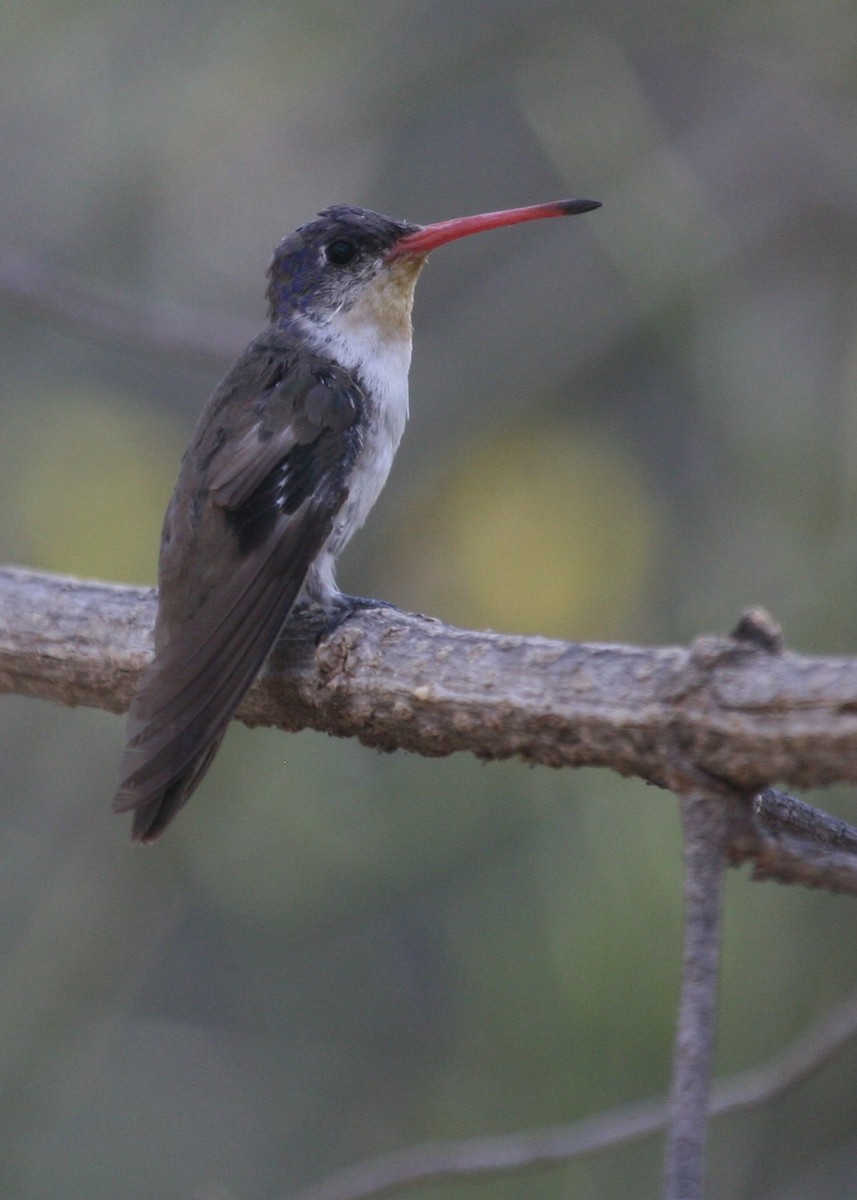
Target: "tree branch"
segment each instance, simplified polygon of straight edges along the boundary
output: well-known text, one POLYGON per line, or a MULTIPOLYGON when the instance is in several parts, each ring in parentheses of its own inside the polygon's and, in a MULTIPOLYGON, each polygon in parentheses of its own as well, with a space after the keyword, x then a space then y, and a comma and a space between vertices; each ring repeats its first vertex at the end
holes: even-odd
POLYGON ((666 1147, 665 1200, 701 1200, 703 1185, 703 1154, 709 1107, 709 1096, 717 1023, 717 998, 721 940, 722 880, 727 861, 724 851, 727 830, 726 809, 723 796, 696 789, 692 786, 680 797, 684 843, 685 904, 681 986, 673 1064, 669 1134, 666 1147))
MULTIPOLYGON (((466 750, 485 760, 513 757, 549 766, 604 766, 669 788, 679 766, 690 762, 701 776, 732 790, 726 848, 731 863, 754 861, 758 876, 857 894, 857 855, 848 839, 831 836, 837 822, 778 825, 763 801, 755 813, 752 798, 774 778, 809 787, 857 779, 857 660, 808 657, 780 651, 750 623, 731 637, 701 637, 689 647, 642 648, 566 642, 465 631, 422 616, 381 609, 361 613, 316 647, 325 619, 317 612, 297 615, 288 625, 263 677, 253 687, 237 713, 243 721, 294 730, 309 727, 385 750, 400 748, 435 757, 466 750)), ((124 712, 150 654, 156 599, 153 590, 78 580, 10 567, 0 569, 0 690, 124 712)))
MULTIPOLYGON (((758 792, 774 777, 807 787, 857 779, 857 660, 773 654, 733 638, 701 637, 691 647, 639 648, 470 632, 421 616, 383 609, 359 613, 316 649, 315 641, 323 625, 318 613, 300 614, 290 621, 265 676, 254 686, 238 713, 245 722, 294 729, 308 726, 384 749, 399 747, 436 757, 464 749, 489 760, 515 756, 548 766, 606 766, 668 787, 679 758, 744 795, 758 792)), ((79 580, 15 568, 0 568, 0 692, 19 692, 68 704, 86 704, 118 712, 126 710, 140 671, 149 659, 156 602, 154 590, 79 580)))
POLYGON ((42 316, 47 315, 98 336, 133 344, 146 350, 178 357, 185 361, 220 372, 255 332, 246 321, 196 309, 173 301, 144 299, 122 289, 100 285, 84 277, 49 266, 39 259, 8 246, 0 246, 0 293, 14 305, 42 316))
MULTIPOLYGON (((670 1107, 667 1101, 658 1099, 630 1105, 572 1124, 506 1135, 490 1136, 407 1148, 339 1171, 294 1195, 292 1200, 365 1200, 426 1183, 534 1169, 561 1163, 660 1131, 669 1123, 670 1107)), ((765 1064, 727 1078, 714 1087, 709 1115, 716 1116, 743 1111, 770 1101, 817 1070, 857 1034, 857 991, 765 1064)))

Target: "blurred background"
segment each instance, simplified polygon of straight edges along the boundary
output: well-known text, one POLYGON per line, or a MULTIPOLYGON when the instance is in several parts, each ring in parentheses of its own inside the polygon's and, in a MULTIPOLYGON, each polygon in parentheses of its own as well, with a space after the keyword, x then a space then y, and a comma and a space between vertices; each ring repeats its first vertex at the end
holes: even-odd
MULTIPOLYGON (((764 603, 783 624, 790 647, 810 653, 854 653, 857 603, 857 28, 846 5, 768 2, 384 0, 359 4, 262 0, 37 0, 4 9, 0 42, 0 407, 0 559, 110 580, 154 583, 160 520, 199 409, 222 371, 264 319, 264 270, 277 241, 328 203, 353 202, 420 222, 575 194, 605 201, 598 213, 494 233, 438 251, 417 288, 411 422, 386 492, 340 569, 342 586, 463 625, 575 639, 674 642, 731 628, 746 605, 764 603), (222 335, 207 354, 185 355, 56 315, 60 271, 124 293, 177 321, 181 305, 222 316, 222 335), (21 298, 36 271, 49 273, 40 298, 21 298)), ((268 1200, 372 1155, 428 1140, 566 1122, 664 1090, 668 1079, 680 938, 680 851, 674 799, 612 775, 378 755, 353 743, 234 727, 208 779, 163 842, 147 853, 128 845, 128 822, 109 813, 122 741, 120 718, 5 696, 0 701, 0 1192, 27 1200, 268 1200)), ((852 902, 729 877, 719 1074, 760 1063, 849 991, 857 974, 852 902)), ((710 1150, 712 1198, 842 1197, 857 1170, 857 1048, 765 1110, 716 1123, 710 1150)), ((418 1197, 655 1197, 663 1147, 653 1138, 561 1168, 499 1181, 418 1188, 418 1197)), ((853 797, 833 792, 812 799, 855 821, 853 797)))

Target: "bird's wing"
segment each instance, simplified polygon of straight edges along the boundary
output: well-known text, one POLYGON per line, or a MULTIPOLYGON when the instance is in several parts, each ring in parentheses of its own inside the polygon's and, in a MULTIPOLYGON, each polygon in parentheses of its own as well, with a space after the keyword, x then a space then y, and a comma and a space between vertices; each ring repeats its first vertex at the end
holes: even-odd
MULTIPOLYGON (((197 571, 201 596, 188 618, 170 622, 155 659, 145 673, 129 714, 127 745, 121 768, 121 783, 113 805, 116 811, 135 810, 133 837, 146 842, 155 839, 198 784, 233 714, 259 670, 299 594, 312 563, 326 541, 347 494, 347 477, 360 447, 361 393, 352 378, 343 373, 307 379, 295 371, 271 393, 253 425, 239 438, 235 459, 227 436, 208 460, 202 487, 195 489, 202 514, 183 568, 183 589, 197 571), (218 559, 213 570, 206 546, 214 547, 218 559)), ((161 608, 168 613, 175 608, 174 598, 162 591, 161 608)))

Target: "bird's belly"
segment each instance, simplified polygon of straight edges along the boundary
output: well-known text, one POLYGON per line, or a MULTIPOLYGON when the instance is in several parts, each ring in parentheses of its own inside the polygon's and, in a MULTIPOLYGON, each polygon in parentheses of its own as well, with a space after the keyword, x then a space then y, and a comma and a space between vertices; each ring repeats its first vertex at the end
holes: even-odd
POLYGON ((365 522, 387 479, 406 424, 408 399, 406 385, 403 393, 397 397, 397 402, 376 407, 367 419, 362 432, 362 444, 348 481, 348 493, 327 541, 313 563, 301 594, 301 599, 329 606, 340 594, 335 581, 335 561, 355 533, 365 522))
POLYGON ((381 338, 374 327, 364 328, 344 318, 330 323, 325 329, 322 344, 324 351, 355 373, 360 382, 366 401, 361 430, 362 444, 347 482, 348 493, 325 545, 310 571, 303 590, 303 598, 325 604, 339 594, 334 578, 335 559, 366 520, 386 481, 407 422, 409 401, 408 380, 411 347, 409 331, 401 338, 381 338))
POLYGON ((299 599, 328 606, 340 595, 335 579, 335 560, 355 533, 364 523, 387 479, 399 440, 395 440, 378 428, 364 433, 364 443, 351 475, 348 495, 325 544, 310 569, 299 599))
POLYGON ((355 532, 364 524, 388 477, 404 426, 404 421, 393 426, 390 421, 380 420, 369 423, 364 431, 363 443, 349 481, 348 496, 342 508, 326 545, 326 549, 334 556, 338 555, 346 546, 355 532))

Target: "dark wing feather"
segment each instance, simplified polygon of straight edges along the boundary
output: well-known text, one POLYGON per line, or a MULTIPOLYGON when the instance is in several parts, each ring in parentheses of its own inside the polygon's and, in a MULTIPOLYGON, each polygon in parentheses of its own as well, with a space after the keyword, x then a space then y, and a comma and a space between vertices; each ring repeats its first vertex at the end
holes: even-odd
POLYGON ((134 809, 134 840, 150 841, 157 837, 200 782, 238 705, 260 669, 301 590, 311 565, 329 536, 337 514, 347 495, 347 479, 360 446, 360 393, 350 376, 315 370, 308 373, 303 362, 286 377, 290 387, 257 412, 257 420, 237 443, 244 469, 235 469, 227 437, 205 463, 204 479, 194 478, 197 444, 204 440, 206 413, 185 462, 167 520, 162 564, 157 656, 144 675, 129 714, 128 739, 114 809, 134 809), (197 514, 191 526, 179 525, 180 538, 166 531, 183 516, 185 492, 196 498, 197 514), (187 592, 195 575, 202 579, 201 594, 187 607, 187 592), (213 572, 210 563, 212 547, 219 557, 213 572), (268 470, 260 477, 258 461, 263 460, 268 470), (251 453, 254 436, 258 443, 258 455, 251 453))

